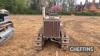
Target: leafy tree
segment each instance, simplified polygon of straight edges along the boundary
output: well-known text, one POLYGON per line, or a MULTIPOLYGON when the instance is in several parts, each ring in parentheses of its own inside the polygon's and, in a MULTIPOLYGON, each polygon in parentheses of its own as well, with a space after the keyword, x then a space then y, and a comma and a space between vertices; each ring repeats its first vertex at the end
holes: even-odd
POLYGON ((39 5, 39 0, 31 0, 30 6, 32 8, 30 9, 37 10, 39 5))
POLYGON ((69 6, 69 12, 72 13, 75 11, 75 0, 68 0, 69 6))
POLYGON ((15 6, 15 0, 0 0, 0 8, 2 9, 6 9, 12 12, 15 6))

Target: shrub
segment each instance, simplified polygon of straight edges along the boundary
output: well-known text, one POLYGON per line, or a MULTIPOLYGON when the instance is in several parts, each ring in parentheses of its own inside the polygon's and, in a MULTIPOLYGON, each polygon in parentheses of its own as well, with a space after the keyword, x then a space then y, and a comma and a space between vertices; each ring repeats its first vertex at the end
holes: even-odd
POLYGON ((96 13, 90 12, 76 12, 75 15, 80 16, 100 16, 100 13, 96 13))

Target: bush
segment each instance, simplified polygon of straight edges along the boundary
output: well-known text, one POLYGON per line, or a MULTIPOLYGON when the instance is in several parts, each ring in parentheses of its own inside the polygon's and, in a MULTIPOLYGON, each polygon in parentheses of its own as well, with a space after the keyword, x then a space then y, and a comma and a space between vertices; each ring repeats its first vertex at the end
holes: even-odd
POLYGON ((75 15, 80 16, 100 16, 100 13, 96 13, 90 12, 76 12, 75 15))
POLYGON ((71 13, 69 12, 62 12, 58 14, 62 15, 71 15, 71 13))
POLYGON ((25 13, 22 14, 34 14, 35 15, 40 14, 42 13, 38 10, 27 9, 26 8, 25 13))
POLYGON ((12 14, 32 14, 36 15, 41 14, 41 12, 37 10, 34 10, 26 8, 21 10, 16 10, 16 12, 12 12, 12 14))

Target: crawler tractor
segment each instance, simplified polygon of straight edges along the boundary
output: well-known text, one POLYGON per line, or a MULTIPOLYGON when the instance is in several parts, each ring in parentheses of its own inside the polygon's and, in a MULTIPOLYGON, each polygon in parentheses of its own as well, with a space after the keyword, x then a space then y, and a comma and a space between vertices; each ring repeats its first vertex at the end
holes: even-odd
POLYGON ((1 10, 0 11, 0 44, 1 44, 8 40, 13 34, 13 25, 12 20, 11 22, 9 18, 8 15, 9 17, 9 12, 7 10, 3 9, 1 10))
POLYGON ((41 27, 40 32, 39 30, 38 37, 36 39, 35 44, 36 42, 35 47, 36 45, 36 50, 42 50, 47 40, 48 41, 49 40, 53 42, 58 43, 60 47, 64 50, 67 50, 69 41, 69 38, 66 34, 65 29, 64 31, 63 26, 60 20, 60 17, 56 14, 58 13, 52 12, 50 12, 48 16, 45 16, 46 12, 45 14, 45 6, 42 7, 43 17, 43 27, 41 27))

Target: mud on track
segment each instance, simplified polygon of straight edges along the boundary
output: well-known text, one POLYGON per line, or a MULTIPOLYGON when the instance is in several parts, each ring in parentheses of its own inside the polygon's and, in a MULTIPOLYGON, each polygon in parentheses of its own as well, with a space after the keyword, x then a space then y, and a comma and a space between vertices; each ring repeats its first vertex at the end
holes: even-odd
POLYGON ((56 52, 58 52, 59 56, 89 56, 89 54, 91 54, 91 56, 100 56, 100 17, 90 17, 86 16, 88 17, 80 16, 62 16, 62 19, 61 20, 64 25, 64 27, 66 30, 66 35, 67 33, 70 37, 70 42, 69 46, 80 45, 80 46, 82 45, 89 46, 93 46, 95 47, 95 51, 93 53, 83 53, 73 52, 63 51, 59 48, 57 47, 55 43, 49 43, 45 46, 44 50, 43 50, 39 52, 35 52, 34 41, 37 36, 37 34, 39 30, 42 25, 42 17, 40 16, 23 15, 12 15, 11 17, 14 24, 15 30, 14 36, 6 43, 1 46, 0 47, 0 56, 56 56, 56 52))

